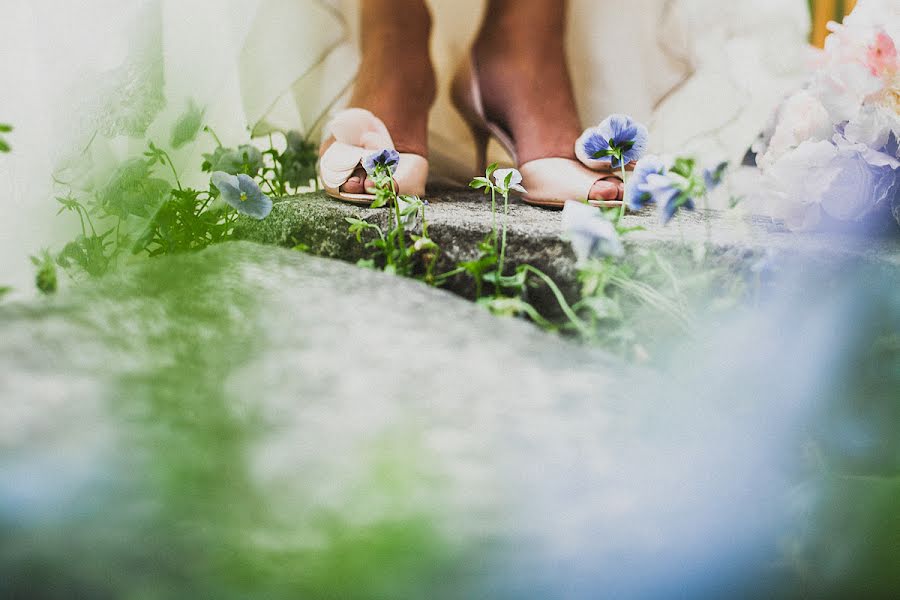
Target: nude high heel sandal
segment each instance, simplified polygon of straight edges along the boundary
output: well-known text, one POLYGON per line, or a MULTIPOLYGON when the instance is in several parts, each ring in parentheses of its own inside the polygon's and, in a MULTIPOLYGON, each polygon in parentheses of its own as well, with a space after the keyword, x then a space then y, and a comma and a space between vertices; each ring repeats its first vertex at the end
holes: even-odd
MULTIPOLYGON (((592 170, 577 160, 568 158, 541 158, 517 166, 523 177, 523 185, 528 191, 522 198, 526 203, 549 208, 562 208, 567 200, 586 201, 595 182, 618 176, 610 170, 600 171, 592 170)), ((462 64, 454 79, 452 87, 452 101, 471 129, 476 148, 476 165, 479 173, 483 173, 486 167, 488 143, 492 136, 506 149, 514 163, 518 164, 515 143, 510 134, 497 124, 490 122, 486 117, 474 60, 470 58, 462 64)), ((622 200, 588 200, 591 205, 599 207, 618 207, 622 205, 622 200)))
MULTIPOLYGON (((370 154, 386 149, 395 149, 394 143, 384 123, 368 110, 352 108, 340 112, 327 124, 325 132, 334 140, 319 159, 317 169, 326 194, 340 200, 360 205, 370 205, 375 199, 375 195, 343 192, 340 188, 362 164, 362 160, 370 154)), ((393 177, 400 194, 424 196, 428 173, 428 162, 422 155, 402 153, 393 177)))

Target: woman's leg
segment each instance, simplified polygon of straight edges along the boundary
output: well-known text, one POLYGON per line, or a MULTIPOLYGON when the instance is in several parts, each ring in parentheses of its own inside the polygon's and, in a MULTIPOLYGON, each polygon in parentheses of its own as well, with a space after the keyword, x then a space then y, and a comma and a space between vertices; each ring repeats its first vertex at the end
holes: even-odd
MULTIPOLYGON (((427 136, 428 114, 436 95, 436 82, 429 51, 431 17, 423 0, 361 0, 361 62, 349 106, 367 109, 385 122, 398 151, 427 156, 427 136)), ((351 194, 364 192, 365 171, 358 171, 340 189, 351 194)))
MULTIPOLYGON (((501 125, 514 137, 520 164, 541 158, 558 157, 576 159, 574 145, 583 130, 578 115, 566 59, 565 44, 567 0, 489 0, 486 14, 473 49, 482 94, 488 118, 501 125)), ((597 182, 591 190, 591 199, 614 199, 622 196, 622 183, 617 180, 597 182)))

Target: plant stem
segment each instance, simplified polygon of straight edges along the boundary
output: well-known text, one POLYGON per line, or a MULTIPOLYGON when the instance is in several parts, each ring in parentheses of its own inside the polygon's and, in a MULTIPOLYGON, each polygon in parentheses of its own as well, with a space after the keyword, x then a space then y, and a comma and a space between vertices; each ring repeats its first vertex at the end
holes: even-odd
POLYGON ((78 214, 81 226, 82 235, 86 237, 86 233, 84 217, 81 212, 80 208, 76 208, 76 213, 78 214))
POLYGON ((267 179, 264 178, 263 180, 266 184, 267 185, 269 190, 276 198, 281 196, 280 195, 273 185, 272 186, 271 180, 267 179))
POLYGON ((183 190, 180 180, 169 155, 166 151, 160 149, 161 155, 165 156, 166 160, 172 172, 176 182, 177 188, 178 186, 179 192, 183 190))
MULTIPOLYGON (((625 199, 623 194, 622 204, 621 204, 617 220, 617 225, 624 218, 625 214, 625 199)), ((621 173, 624 186, 626 179, 626 171, 625 166, 624 159, 620 159, 621 165, 621 173)))
POLYGON ((495 247, 495 251, 497 251, 496 219, 496 209, 495 192, 495 188, 493 184, 491 184, 491 201, 492 223, 492 238, 494 242, 495 247))
POLYGON ((708 246, 711 246, 711 222, 709 218, 708 208, 709 204, 708 199, 708 193, 705 192, 703 195, 703 204, 704 218, 706 229, 706 241, 708 246))
POLYGON ((458 267, 452 270, 441 274, 435 277, 435 281, 442 283, 447 279, 456 275, 466 272, 466 269, 463 267, 458 267))
POLYGON ((273 192, 279 197, 285 195, 285 185, 282 176, 282 172, 280 162, 276 157, 277 151, 274 147, 273 137, 269 132, 268 137, 272 159, 274 165, 273 170, 280 192, 273 192))
POLYGON ((204 128, 206 132, 207 132, 212 136, 216 143, 218 147, 222 147, 222 144, 219 138, 212 128, 208 126, 205 126, 204 128))
POLYGON ((391 193, 393 198, 393 202, 395 210, 396 221, 396 225, 398 232, 399 247, 402 251, 402 254, 405 260, 407 254, 405 240, 405 230, 401 221, 399 202, 395 188, 393 178, 390 179, 391 193))
POLYGON ((211 200, 212 200, 212 196, 207 193, 207 198, 200 207, 195 214, 195 216, 199 216, 206 208, 211 200))
POLYGON ((569 320, 579 331, 585 338, 591 338, 593 333, 587 325, 578 316, 570 306, 559 288, 551 278, 540 270, 530 265, 525 264, 523 268, 526 272, 530 272, 538 276, 550 288, 563 312, 569 320))
POLYGON ((96 231, 94 227, 93 223, 87 211, 84 207, 79 204, 79 205, 81 209, 82 213, 87 221, 93 235, 96 236, 96 231))
POLYGON ((498 276, 502 278, 504 269, 505 253, 507 232, 508 210, 508 191, 504 195, 504 214, 502 226, 502 238, 500 246, 498 269, 498 276))

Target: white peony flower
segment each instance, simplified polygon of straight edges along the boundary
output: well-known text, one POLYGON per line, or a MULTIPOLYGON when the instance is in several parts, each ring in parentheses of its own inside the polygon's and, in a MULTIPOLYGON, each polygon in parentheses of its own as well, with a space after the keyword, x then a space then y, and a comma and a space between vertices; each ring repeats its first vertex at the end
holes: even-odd
POLYGON ((900 140, 900 116, 886 107, 874 105, 872 106, 864 106, 859 112, 856 117, 848 122, 844 130, 844 137, 852 143, 863 144, 870 148, 879 150, 885 147, 888 143, 891 133, 900 140))
POLYGON ((812 94, 807 91, 801 91, 788 98, 780 108, 777 122, 765 153, 758 160, 759 166, 763 168, 770 166, 787 152, 795 148, 805 141, 817 141, 830 139, 834 132, 833 122, 823 104, 812 94))
POLYGON ((900 160, 861 144, 854 144, 836 135, 834 142, 807 142, 782 157, 765 174, 768 183, 776 191, 776 204, 772 207, 775 214, 783 219, 789 228, 797 230, 815 229, 824 215, 842 221, 858 220, 877 206, 894 198, 900 193, 900 160))
POLYGON ((784 220, 787 227, 793 230, 809 230, 815 228, 821 220, 821 200, 839 172, 832 163, 837 153, 836 147, 830 141, 802 142, 798 147, 786 153, 770 166, 764 173, 764 182, 774 192, 771 210, 773 215, 784 220))

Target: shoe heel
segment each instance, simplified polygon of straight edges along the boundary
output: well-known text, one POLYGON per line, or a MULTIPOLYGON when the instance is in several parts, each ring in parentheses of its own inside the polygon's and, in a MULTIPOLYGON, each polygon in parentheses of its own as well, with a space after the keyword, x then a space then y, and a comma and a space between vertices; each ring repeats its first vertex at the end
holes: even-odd
POLYGON ((518 164, 514 141, 511 136, 504 130, 495 124, 490 123, 486 117, 479 84, 472 59, 463 62, 453 81, 451 89, 451 100, 463 119, 471 129, 475 147, 476 166, 479 175, 484 173, 487 165, 487 152, 489 141, 493 136, 508 153, 513 163, 518 164))
POLYGON ((483 175, 486 170, 487 164, 487 153, 491 135, 489 131, 476 125, 469 125, 474 142, 475 150, 475 169, 478 176, 483 175))

